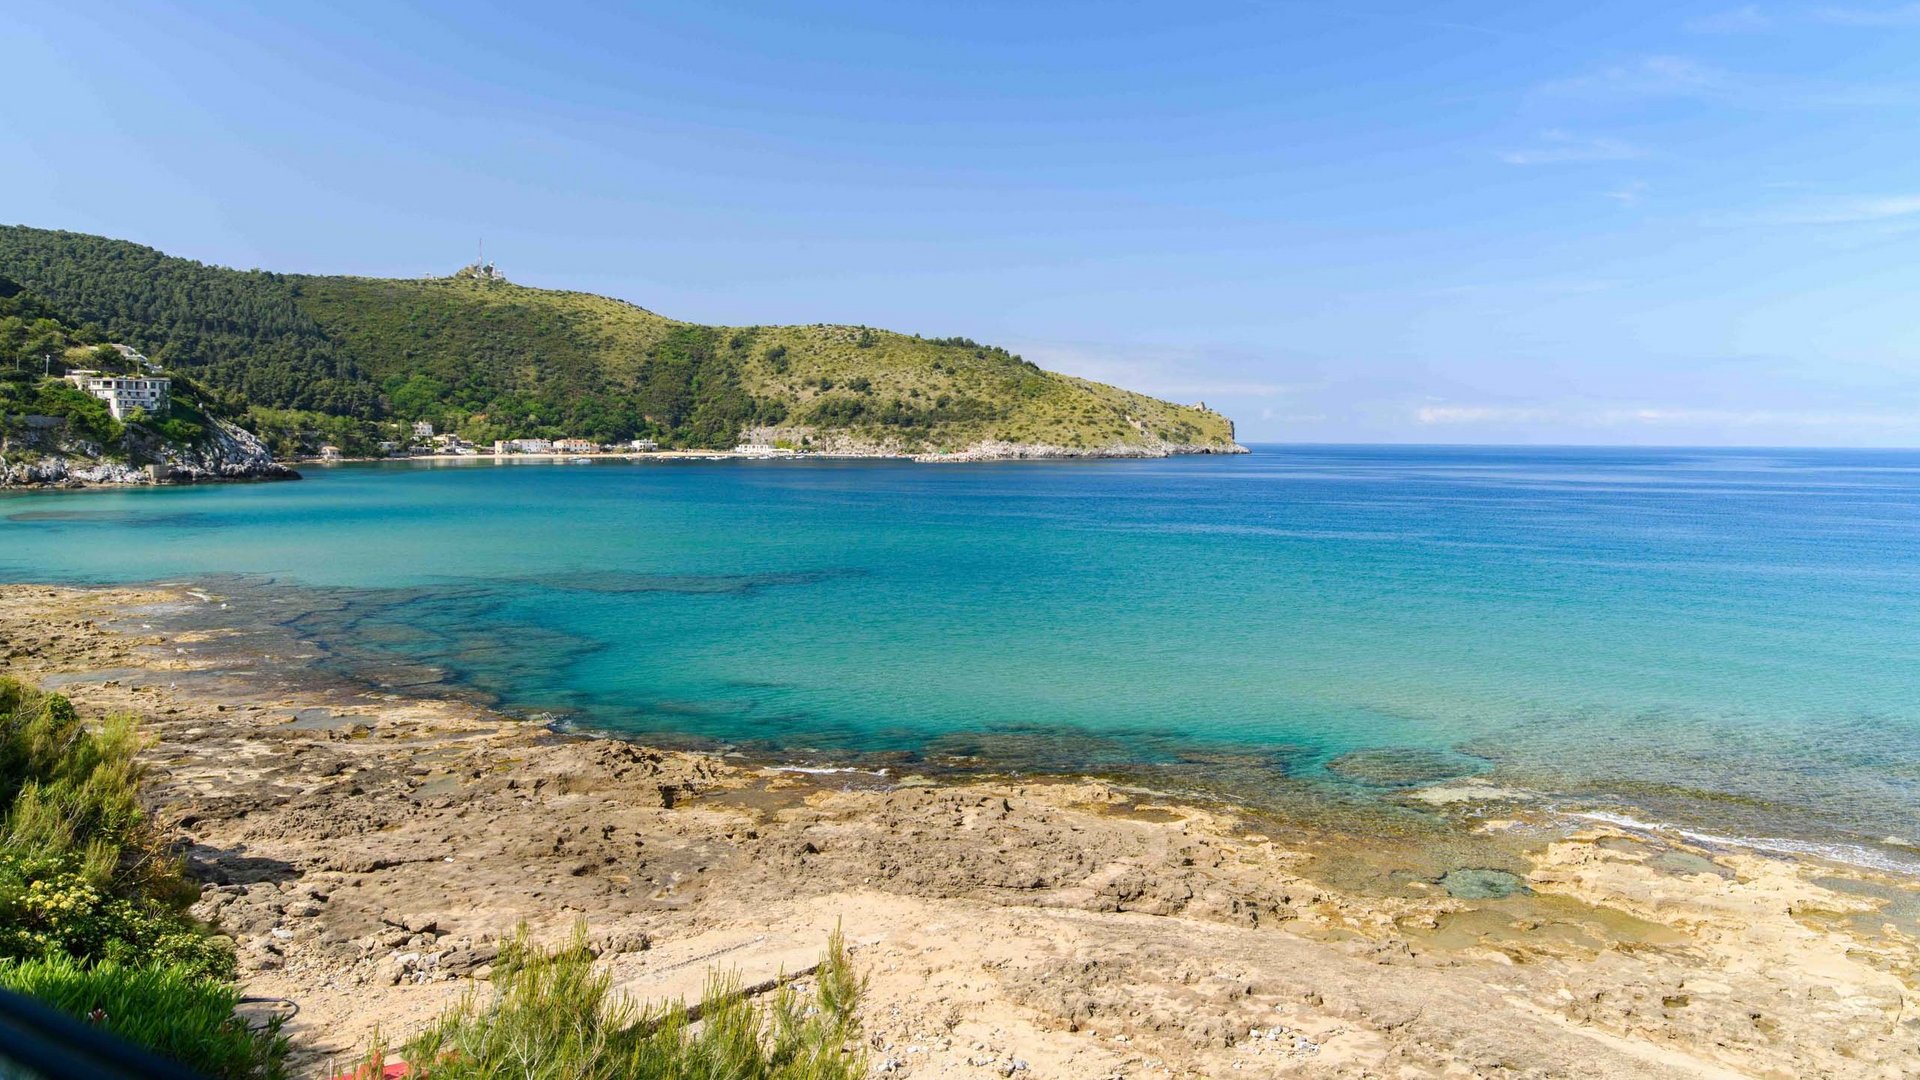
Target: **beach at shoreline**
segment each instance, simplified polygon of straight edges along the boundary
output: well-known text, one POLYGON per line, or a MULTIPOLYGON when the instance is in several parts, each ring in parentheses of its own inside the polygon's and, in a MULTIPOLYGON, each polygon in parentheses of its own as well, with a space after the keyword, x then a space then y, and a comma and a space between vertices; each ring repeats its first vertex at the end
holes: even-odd
POLYGON ((1419 792, 1506 861, 1437 880, 1417 838, 1322 832, 1229 805, 1165 798, 1102 779, 979 775, 938 780, 792 769, 551 732, 459 699, 405 698, 304 675, 300 655, 248 653, 259 641, 219 625, 217 597, 176 588, 74 588, 0 586, 0 650, 6 673, 70 695, 86 714, 134 713, 152 736, 150 798, 206 890, 197 910, 236 939, 248 992, 297 999, 296 1068, 314 1076, 380 1030, 402 1038, 485 974, 489 943, 521 922, 550 939, 584 918, 621 986, 638 997, 697 995, 708 966, 737 967, 748 981, 806 966, 838 922, 874 983, 864 1014, 875 1061, 892 1075, 1031 1076, 1290 1075, 1901 1076, 1920 1053, 1915 977, 1920 881, 1857 867, 1700 844, 1603 821, 1552 821, 1484 785, 1453 783, 1419 792), (169 630, 168 615, 197 608, 201 630, 169 630))

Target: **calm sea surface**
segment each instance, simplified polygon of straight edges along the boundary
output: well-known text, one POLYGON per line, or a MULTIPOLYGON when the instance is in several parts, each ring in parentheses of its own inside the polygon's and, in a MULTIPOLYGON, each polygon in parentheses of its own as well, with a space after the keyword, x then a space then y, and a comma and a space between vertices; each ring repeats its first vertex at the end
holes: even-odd
POLYGON ((517 711, 645 737, 729 744, 823 762, 973 758, 994 767, 1180 767, 1197 779, 1215 767, 1239 786, 1363 801, 1444 776, 1477 774, 1550 794, 1567 808, 1623 808, 1726 832, 1872 844, 1920 838, 1920 453, 1267 446, 1250 456, 1159 461, 934 466, 887 462, 394 464, 310 469, 303 483, 0 497, 0 579, 71 582, 193 581, 252 600, 328 650, 328 663, 396 686, 437 676, 517 711))

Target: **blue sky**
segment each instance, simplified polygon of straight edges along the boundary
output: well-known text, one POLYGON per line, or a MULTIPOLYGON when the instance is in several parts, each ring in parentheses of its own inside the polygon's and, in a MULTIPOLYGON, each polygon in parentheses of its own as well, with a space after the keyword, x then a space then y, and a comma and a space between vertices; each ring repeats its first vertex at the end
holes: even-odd
POLYGON ((0 220, 116 235, 211 263, 395 276, 448 272, 472 258, 477 238, 515 281, 616 295, 676 317, 731 324, 836 321, 995 341, 1051 367, 1223 408, 1251 440, 1920 445, 1920 4, 1037 3, 254 5, 15 1, 1 29, 0 220))

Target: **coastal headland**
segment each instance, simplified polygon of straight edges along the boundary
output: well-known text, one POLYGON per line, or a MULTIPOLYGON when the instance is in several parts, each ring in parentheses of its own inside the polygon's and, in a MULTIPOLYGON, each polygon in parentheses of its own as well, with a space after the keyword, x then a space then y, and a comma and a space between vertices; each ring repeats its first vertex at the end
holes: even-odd
MULTIPOLYGON (((962 336, 931 337, 852 325, 718 326, 681 322, 614 298, 512 284, 491 263, 475 263, 448 277, 404 280, 263 273, 210 266, 126 241, 18 226, 0 228, 0 324, 11 320, 11 337, 45 340, 0 372, 0 414, 32 415, 62 372, 84 376, 136 356, 139 374, 167 380, 174 414, 193 399, 236 422, 278 458, 387 456, 426 449, 527 442, 558 450, 638 444, 720 452, 743 444, 850 455, 965 460, 1240 453, 1233 421, 1204 402, 1178 403, 1042 368, 1014 352, 962 336)), ((15 484, 96 471, 101 463, 43 464, 41 458, 131 459, 116 424, 80 418, 61 427, 52 445, 15 448, 33 466, 15 484)))
POLYGON ((1459 829, 1510 853, 1509 869, 1459 870, 1436 882, 1415 841, 1297 825, 1236 806, 1178 800, 1109 779, 817 772, 558 733, 455 699, 402 698, 308 675, 298 652, 264 652, 228 629, 172 630, 172 615, 217 606, 219 597, 181 587, 85 589, 0 586, 0 650, 6 673, 68 695, 89 715, 135 714, 148 734, 149 799, 205 890, 195 911, 237 942, 247 992, 295 999, 295 1073, 322 1076, 379 1032, 401 1039, 488 974, 493 940, 524 922, 536 936, 560 938, 583 917, 620 987, 639 998, 696 996, 709 967, 735 968, 750 982, 811 963, 827 930, 841 924, 872 987, 863 1016, 876 1067, 891 1076, 1278 1076, 1899 1077, 1920 1060, 1919 882, 1846 866, 1707 847, 1602 823, 1562 821, 1473 783, 1423 793, 1459 829))

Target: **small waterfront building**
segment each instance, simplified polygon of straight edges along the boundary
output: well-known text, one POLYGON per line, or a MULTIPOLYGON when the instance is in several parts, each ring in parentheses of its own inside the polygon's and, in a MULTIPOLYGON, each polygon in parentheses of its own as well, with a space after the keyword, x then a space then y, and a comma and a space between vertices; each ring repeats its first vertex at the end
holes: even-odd
POLYGON ((599 448, 598 444, 584 439, 565 438, 554 441, 552 445, 553 450, 559 453, 582 454, 597 452, 599 448))
POLYGON ((320 456, 323 461, 339 461, 342 457, 342 450, 337 446, 329 444, 320 447, 320 456))
POLYGON ((96 370, 78 370, 68 374, 65 379, 80 389, 105 402, 114 419, 123 420, 137 407, 152 415, 164 415, 170 408, 170 378, 149 376, 127 377, 104 376, 96 370))
POLYGON ((632 450, 640 452, 650 452, 658 450, 658 446, 655 441, 647 439, 633 439, 630 444, 632 450))
POLYGON ((412 425, 412 433, 415 438, 425 439, 432 438, 435 433, 432 421, 415 421, 412 425))

